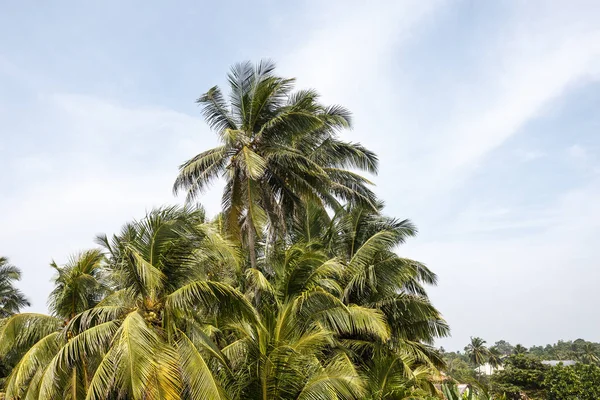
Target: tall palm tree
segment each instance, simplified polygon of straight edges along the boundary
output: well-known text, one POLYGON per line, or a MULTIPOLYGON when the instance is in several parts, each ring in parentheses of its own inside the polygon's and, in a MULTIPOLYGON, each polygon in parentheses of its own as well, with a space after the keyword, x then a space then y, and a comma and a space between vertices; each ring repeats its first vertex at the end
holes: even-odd
POLYGON ((475 366, 477 368, 484 364, 489 355, 489 351, 485 345, 486 341, 479 337, 471 337, 471 341, 464 349, 469 359, 475 366))
POLYGON ((14 282, 20 280, 21 276, 21 271, 16 267, 10 264, 8 259, 5 257, 0 257, 0 320, 19 312, 21 308, 31 305, 30 304, 25 295, 19 289, 14 286, 14 282))
POLYGON ((215 86, 198 99, 207 123, 219 136, 221 143, 218 147, 204 151, 181 165, 179 175, 174 185, 174 191, 186 190, 190 200, 201 193, 217 178, 224 178, 226 182, 222 200, 227 230, 235 237, 243 239, 249 250, 251 265, 256 265, 255 242, 260 239, 268 226, 272 232, 280 232, 307 200, 336 209, 340 208, 339 200, 372 205, 376 198, 368 187, 369 181, 348 168, 376 173, 378 161, 376 156, 359 144, 341 141, 337 137, 338 132, 351 126, 350 113, 342 107, 321 105, 317 92, 310 90, 294 91, 294 79, 281 78, 274 74, 275 65, 267 60, 254 66, 248 62, 234 65, 229 75, 230 96, 228 102, 219 88, 215 86))

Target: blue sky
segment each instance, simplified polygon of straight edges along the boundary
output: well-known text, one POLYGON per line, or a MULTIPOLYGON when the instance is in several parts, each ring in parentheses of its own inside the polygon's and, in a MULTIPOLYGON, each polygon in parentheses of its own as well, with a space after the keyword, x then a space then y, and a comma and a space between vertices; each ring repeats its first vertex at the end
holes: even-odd
MULTIPOLYGON (((211 86, 224 83, 229 65, 244 60, 275 59, 282 75, 298 77, 298 86, 318 88, 326 102, 343 104, 354 112, 355 126, 345 137, 364 144, 381 155, 381 172, 374 180, 391 216, 411 218, 420 228, 420 236, 399 249, 400 254, 423 261, 439 274, 440 282, 430 295, 452 325, 453 337, 439 342, 447 348, 462 349, 470 335, 531 345, 581 337, 600 342, 598 309, 600 206, 600 6, 597 1, 416 1, 306 1, 292 3, 271 1, 218 3, 138 1, 4 3, 0 4, 0 188, 0 253, 24 270, 23 288, 32 299, 34 311, 44 311, 52 274, 49 261, 65 262, 71 253, 93 246, 94 234, 115 232, 125 221, 142 216, 148 208, 177 201, 170 192, 179 163, 216 143, 193 101, 211 86)), ((210 212, 218 210, 220 193, 218 185, 202 199, 210 212)))

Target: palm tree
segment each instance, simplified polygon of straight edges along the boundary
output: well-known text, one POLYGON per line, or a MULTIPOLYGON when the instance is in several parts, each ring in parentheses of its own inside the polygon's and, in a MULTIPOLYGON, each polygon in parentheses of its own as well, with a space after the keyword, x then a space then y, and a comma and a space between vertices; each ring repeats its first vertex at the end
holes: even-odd
POLYGON ((78 314, 93 307, 110 291, 108 283, 103 275, 104 271, 105 257, 101 250, 96 249, 83 252, 71 257, 67 264, 60 266, 53 261, 50 266, 57 272, 54 279, 55 287, 49 296, 48 305, 50 310, 53 315, 69 320, 78 314))
POLYGON ((517 344, 514 348, 513 350, 513 354, 518 355, 522 354, 526 354, 528 351, 528 349, 522 345, 521 344, 517 344))
POLYGON ((489 351, 485 345, 486 341, 479 337, 471 337, 471 341, 464 349, 469 359, 475 366, 479 372, 479 367, 484 364, 489 355, 489 351))
POLYGON ((582 362, 589 364, 599 364, 600 362, 600 358, 593 344, 591 343, 585 343, 582 347, 582 352, 579 358, 580 358, 582 362))
MULTIPOLYGON (((337 257, 345 264, 344 273, 339 282, 342 286, 344 303, 349 305, 353 304, 380 309, 385 315, 396 341, 431 344, 435 338, 448 335, 449 329, 438 310, 429 301, 424 286, 437 284, 437 276, 420 262, 400 257, 394 250, 408 238, 416 235, 416 229, 410 221, 390 218, 380 214, 383 204, 377 204, 376 210, 362 206, 349 206, 338 211, 331 219, 325 211, 311 205, 307 209, 307 215, 297 221, 294 228, 293 240, 317 243, 325 249, 331 257, 337 257)), ((438 353, 431 346, 426 350, 433 356, 438 353)))
POLYGON ((60 266, 53 261, 50 266, 55 269, 57 273, 54 279, 55 287, 49 298, 49 305, 52 315, 29 313, 16 314, 7 320, 0 330, 0 357, 6 355, 18 360, 6 385, 7 398, 19 398, 22 394, 23 384, 27 383, 31 389, 29 396, 33 396, 37 393, 44 369, 58 353, 61 345, 66 343, 66 339, 72 336, 72 332, 63 329, 75 315, 92 307, 96 304, 99 298, 107 293, 108 289, 103 283, 101 274, 104 258, 103 254, 97 250, 89 250, 71 258, 66 265, 60 266))
POLYGON ((16 267, 10 264, 8 259, 4 257, 0 257, 0 320, 19 312, 21 308, 31 305, 25 296, 18 288, 14 287, 14 282, 20 280, 21 276, 21 271, 16 267))
POLYGON ((502 366, 503 362, 502 358, 502 354, 497 347, 494 346, 488 349, 488 362, 493 369, 498 369, 498 367, 502 366))
POLYGON ((431 345, 434 339, 448 334, 448 327, 438 311, 429 301, 424 288, 424 284, 435 284, 436 276, 421 263, 399 257, 394 250, 409 237, 417 233, 410 221, 385 217, 379 213, 383 206, 378 203, 376 211, 369 207, 359 206, 350 206, 340 210, 332 217, 319 207, 309 204, 303 214, 296 220, 291 234, 293 242, 310 244, 313 248, 320 249, 341 262, 343 266, 342 274, 335 282, 339 287, 342 301, 348 306, 357 306, 380 310, 391 330, 391 335, 384 346, 375 346, 358 338, 346 338, 345 345, 353 349, 353 358, 363 375, 367 377, 368 391, 375 398, 383 393, 399 393, 412 390, 428 390, 427 385, 415 384, 410 374, 426 371, 429 375, 444 365, 440 355, 431 345), (390 364, 389 373, 401 373, 394 381, 385 379, 385 368, 379 363, 390 364), (384 389, 388 383, 393 386, 384 389))
MULTIPOLYGON (((63 396, 74 398, 109 398, 115 390, 137 399, 143 395, 149 398, 172 398, 166 395, 182 384, 177 374, 165 377, 158 372, 173 372, 177 365, 174 361, 175 349, 164 344, 164 334, 171 338, 178 333, 176 321, 186 313, 179 308, 192 310, 203 305, 227 307, 226 296, 235 298, 236 292, 225 285, 192 284, 199 273, 191 266, 196 260, 203 261, 229 249, 209 228, 199 223, 202 212, 170 208, 153 212, 143 221, 126 225, 121 235, 110 241, 105 237, 99 239, 106 246, 110 256, 108 260, 97 250, 87 251, 61 268, 52 263, 58 273, 49 305, 54 315, 20 314, 9 319, 0 332, 1 352, 13 347, 20 348, 23 355, 13 371, 6 386, 6 398, 57 398, 63 396), (206 247, 212 248, 201 255, 195 255, 195 249, 201 250, 206 247), (202 300, 192 300, 201 294, 205 296, 202 300), (112 367, 111 380, 105 376, 112 367), (123 386, 115 388, 116 381, 123 386)), ((198 368, 200 377, 208 369, 197 365, 194 350, 178 335, 181 345, 177 349, 187 357, 183 368, 198 368)), ((201 385, 210 385, 209 381, 202 381, 201 385)), ((237 298, 244 304, 240 294, 237 298)))
MULTIPOLYGON (((342 349, 342 337, 383 344, 389 337, 389 328, 379 310, 344 305, 334 280, 342 274, 342 264, 305 245, 294 245, 285 250, 278 262, 245 271, 240 279, 247 296, 227 283, 205 280, 214 268, 205 265, 215 262, 231 270, 230 279, 235 279, 237 249, 218 234, 199 211, 170 208, 151 212, 144 220, 125 225, 119 236, 100 238, 109 255, 105 268, 115 290, 93 307, 68 319, 66 326, 55 326, 31 344, 12 374, 7 386, 7 397, 55 398, 60 397, 102 399, 120 396, 136 399, 236 398, 241 399, 327 399, 333 396, 350 399, 364 394, 362 381, 353 362, 342 349)), ((20 324, 17 337, 11 338, 12 329, 0 333, 2 339, 10 339, 15 343, 31 332, 26 324, 20 324)))
POLYGON ((409 352, 404 351, 394 354, 386 350, 379 347, 374 353, 372 359, 367 362, 368 366, 365 370, 365 374, 367 378, 367 393, 366 398, 371 400, 398 399, 406 399, 437 398, 437 392, 432 381, 431 377, 439 377, 439 372, 433 366, 418 362, 409 352))
MULTIPOLYGON (((5 319, 18 312, 22 308, 31 305, 22 292, 14 286, 14 282, 19 280, 21 276, 21 271, 16 267, 10 264, 8 259, 4 257, 0 257, 0 327, 3 324, 5 319)), ((0 388, 14 363, 14 359, 17 355, 13 352, 9 351, 4 357, 0 357, 0 388)))
POLYGON ((310 399, 333 398, 358 398, 365 395, 362 380, 355 364, 347 349, 349 338, 376 343, 383 343, 389 339, 390 330, 379 310, 354 305, 348 306, 341 301, 341 289, 337 281, 343 273, 343 266, 336 258, 329 259, 325 253, 306 243, 295 243, 273 254, 268 263, 261 263, 255 268, 247 268, 245 275, 246 295, 256 307, 260 323, 241 323, 229 325, 228 330, 236 339, 222 350, 225 355, 230 360, 236 389, 231 393, 233 398, 248 399, 310 399))
POLYGON ((349 111, 339 106, 323 106, 318 101, 319 95, 313 90, 293 91, 295 80, 274 76, 275 64, 266 60, 253 67, 249 62, 234 65, 229 75, 230 94, 228 102, 218 87, 214 87, 198 99, 207 123, 219 136, 221 145, 197 155, 180 166, 180 173, 174 185, 175 194, 181 190, 187 191, 188 199, 192 199, 205 190, 214 179, 224 178, 226 183, 222 201, 227 230, 233 237, 242 239, 249 250, 251 265, 256 265, 255 241, 261 238, 267 226, 274 233, 284 231, 287 221, 309 200, 336 209, 340 208, 339 200, 372 205, 376 198, 368 188, 370 181, 346 168, 364 170, 376 174, 378 161, 374 154, 358 144, 340 141, 336 133, 351 126, 349 111))
POLYGON ((338 106, 324 107, 313 90, 293 92, 293 80, 275 76, 273 63, 263 62, 254 67, 248 63, 236 65, 228 77, 232 92, 227 102, 216 86, 198 100, 208 123, 222 139, 219 147, 203 152, 182 165, 174 189, 187 191, 188 206, 154 209, 142 219, 127 223, 117 235, 98 237, 102 249, 83 252, 62 266, 51 263, 57 274, 49 301, 50 315, 26 313, 11 316, 0 328, 0 357, 12 352, 15 362, 5 387, 6 399, 83 399, 186 400, 197 399, 326 400, 426 398, 436 392, 430 381, 444 364, 432 341, 449 333, 448 325, 428 298, 425 287, 436 283, 438 277, 422 263, 398 256, 397 247, 417 232, 411 222, 382 216, 383 208, 369 188, 370 181, 350 170, 377 172, 377 157, 360 145, 338 140, 337 132, 350 126, 349 112, 338 106), (224 178, 223 211, 213 222, 207 219, 203 209, 189 203, 216 178, 224 178))

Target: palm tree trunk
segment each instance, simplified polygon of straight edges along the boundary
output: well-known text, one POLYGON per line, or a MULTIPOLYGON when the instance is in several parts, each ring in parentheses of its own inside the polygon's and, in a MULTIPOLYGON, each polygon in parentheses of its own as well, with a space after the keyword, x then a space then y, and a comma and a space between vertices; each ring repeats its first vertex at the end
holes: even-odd
POLYGON ((77 400, 77 377, 76 368, 78 367, 74 366, 72 372, 72 379, 71 386, 72 384, 71 393, 72 391, 71 396, 72 400, 77 400))

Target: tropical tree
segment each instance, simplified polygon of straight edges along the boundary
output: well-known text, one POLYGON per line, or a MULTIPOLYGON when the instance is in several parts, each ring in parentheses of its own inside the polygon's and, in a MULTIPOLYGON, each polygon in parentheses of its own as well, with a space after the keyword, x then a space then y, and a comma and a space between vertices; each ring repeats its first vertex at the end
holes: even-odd
POLYGON ((504 340, 499 340, 494 344, 493 348, 496 348, 502 355, 507 356, 512 354, 513 352, 514 346, 513 346, 508 342, 504 340))
POLYGON ((0 257, 0 320, 19 312, 21 308, 31 305, 30 304, 25 295, 19 289, 14 286, 15 281, 19 281, 21 278, 21 271, 16 267, 10 264, 8 259, 5 257, 0 257))
POLYGON ((246 295, 256 307, 259 323, 242 323, 232 324, 227 328, 236 339, 221 351, 231 360, 235 386, 231 397, 243 399, 292 399, 357 398, 366 395, 363 383, 348 347, 349 342, 362 342, 383 343, 390 338, 390 331, 381 312, 377 309, 344 304, 341 300, 341 288, 337 281, 343 273, 343 266, 336 258, 330 259, 325 253, 307 243, 294 243, 270 257, 270 263, 261 263, 255 268, 247 268, 245 274, 246 295))
POLYGON ((471 337, 471 342, 465 347, 465 351, 471 362, 478 368, 485 363, 489 355, 489 351, 485 345, 486 341, 479 337, 471 337))
MULTIPOLYGON (((436 276, 421 263, 399 257, 393 250, 417 232, 409 220, 398 220, 381 215, 382 204, 378 204, 376 210, 362 206, 347 207, 339 211, 332 217, 318 207, 312 206, 307 207, 306 214, 297 220, 292 233, 294 241, 309 243, 314 247, 324 250, 344 264, 343 273, 337 281, 342 300, 346 305, 377 309, 382 312, 391 330, 391 335, 385 346, 370 346, 366 342, 346 340, 347 345, 354 350, 354 359, 364 375, 371 379, 379 377, 384 365, 391 365, 390 371, 404 371, 395 382, 384 380, 394 388, 384 388, 378 379, 370 383, 370 394, 395 393, 416 389, 412 370, 408 365, 416 366, 421 374, 430 373, 443 365, 440 354, 431 347, 434 338, 448 335, 448 327, 438 311, 431 304, 425 292, 424 285, 436 283, 436 276)), ((419 390, 427 390, 429 386, 418 384, 419 390)))
POLYGON ((373 358, 366 363, 365 374, 367 383, 366 398, 374 400, 386 400, 427 398, 437 393, 433 383, 435 379, 440 380, 439 371, 427 363, 420 362, 406 348, 392 353, 387 349, 379 347, 373 352, 373 358))
POLYGON ((513 350, 513 354, 517 355, 522 354, 526 354, 528 351, 528 349, 522 345, 521 344, 517 344, 514 348, 513 350))
POLYGON ((105 272, 105 257, 102 251, 98 249, 93 249, 74 255, 64 266, 59 266, 53 261, 50 265, 57 272, 54 281, 55 286, 49 297, 48 304, 50 310, 53 315, 69 320, 78 314, 93 307, 110 292, 110 288, 103 273, 105 272))
POLYGON ((216 178, 224 178, 226 182, 222 200, 225 225, 232 237, 242 239, 249 250, 251 265, 256 265, 255 242, 262 239, 267 227, 272 234, 285 230, 286 221, 309 200, 334 209, 340 209, 340 201, 373 205, 376 198, 368 187, 369 181, 347 168, 376 172, 378 162, 376 156, 359 144, 341 141, 337 137, 338 132, 351 126, 350 114, 345 108, 338 106, 325 106, 319 103, 319 95, 313 90, 294 91, 294 80, 275 76, 273 62, 264 61, 254 66, 248 62, 235 65, 228 76, 230 93, 228 102, 219 88, 215 86, 197 100, 202 107, 205 118, 210 127, 218 134, 221 144, 217 147, 200 153, 180 166, 180 173, 174 185, 175 193, 185 189, 189 200, 198 197, 216 178))
POLYGON ((313 90, 293 92, 293 80, 276 77, 272 63, 264 62, 254 67, 248 63, 235 66, 229 76, 231 94, 228 102, 216 86, 198 100, 209 125, 220 135, 221 146, 202 153, 182 165, 174 189, 188 192, 187 206, 155 208, 142 219, 127 223, 117 235, 98 237, 101 248, 81 253, 62 266, 51 263, 57 274, 49 301, 50 315, 20 313, 9 318, 0 329, 0 356, 13 352, 15 363, 4 388, 7 399, 127 399, 142 400, 241 399, 326 400, 427 398, 437 394, 432 382, 444 362, 432 345, 435 338, 448 335, 449 327, 427 296, 426 286, 436 284, 437 276, 420 262, 400 257, 396 248, 417 231, 410 221, 384 217, 383 208, 369 188, 370 182, 353 171, 377 172, 377 157, 360 145, 341 141, 336 135, 351 124, 348 112, 339 106, 322 106, 313 90), (216 178, 225 178, 222 212, 212 221, 192 201, 216 178))
POLYGON ((496 372, 490 378, 492 391, 499 395, 505 394, 510 400, 518 400, 523 399, 524 394, 533 399, 543 399, 547 398, 545 388, 543 382, 549 368, 540 361, 528 355, 520 354, 507 357, 504 363, 504 369, 496 372))
POLYGON ((489 365, 495 369, 496 369, 502 365, 503 363, 503 356, 499 349, 494 346, 488 349, 488 361, 489 365))
MULTIPOLYGON (((0 327, 4 324, 5 319, 18 312, 22 308, 31 305, 22 292, 14 286, 14 282, 21 278, 21 271, 16 267, 10 264, 8 259, 4 257, 0 257, 0 327)), ((14 361, 15 356, 14 352, 8 352, 4 357, 0 357, 0 387, 8 374, 14 361)))
POLYGON ((582 350, 580 357, 579 357, 581 361, 587 364, 599 364, 600 362, 600 357, 599 357, 593 344, 589 343, 585 343, 582 347, 581 352, 582 350))
POLYGON ((8 319, 0 329, 0 357, 17 360, 6 385, 7 398, 21 398, 24 394, 23 389, 25 385, 30 385, 32 390, 27 392, 29 396, 37 396, 40 380, 44 372, 44 368, 58 352, 60 344, 65 342, 67 336, 73 334, 63 329, 75 315, 95 305, 101 296, 105 295, 108 289, 102 281, 101 273, 104 257, 99 250, 89 250, 71 258, 67 264, 60 266, 52 261, 51 266, 57 273, 54 279, 55 288, 50 295, 48 305, 53 315, 30 313, 17 314, 8 319))

